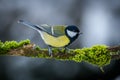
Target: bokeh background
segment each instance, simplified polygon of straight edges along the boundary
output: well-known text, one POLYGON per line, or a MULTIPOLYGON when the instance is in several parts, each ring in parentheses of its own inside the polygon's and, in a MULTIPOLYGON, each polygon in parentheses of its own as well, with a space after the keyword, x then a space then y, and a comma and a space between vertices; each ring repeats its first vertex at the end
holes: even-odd
MULTIPOLYGON (((0 40, 3 41, 14 40, 18 41, 26 39, 30 39, 32 43, 34 43, 38 45, 42 48, 47 48, 40 36, 36 31, 29 28, 16 22, 20 19, 23 19, 39 25, 43 24, 56 25, 74 25, 78 26, 80 30, 83 34, 79 36, 79 37, 74 43, 69 46, 69 48, 76 48, 89 47, 96 44, 105 44, 109 46, 119 45, 120 43, 120 0, 0 0, 0 40)), ((0 59, 0 80, 54 80, 86 80, 120 80, 120 60, 113 60, 110 65, 104 67, 105 72, 104 73, 97 67, 84 62, 78 63, 77 63, 70 61, 65 61, 65 62, 53 60, 40 59, 36 58, 19 57, 1 56, 0 59)))

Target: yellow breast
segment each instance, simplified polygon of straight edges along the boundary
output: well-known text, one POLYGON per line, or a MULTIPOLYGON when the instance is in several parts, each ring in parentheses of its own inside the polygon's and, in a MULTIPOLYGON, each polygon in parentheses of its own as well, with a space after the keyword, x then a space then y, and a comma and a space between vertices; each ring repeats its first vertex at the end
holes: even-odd
POLYGON ((64 36, 55 37, 48 34, 44 32, 43 32, 41 36, 42 36, 43 39, 46 44, 51 46, 54 47, 63 47, 69 44, 70 41, 67 36, 63 35, 64 36))

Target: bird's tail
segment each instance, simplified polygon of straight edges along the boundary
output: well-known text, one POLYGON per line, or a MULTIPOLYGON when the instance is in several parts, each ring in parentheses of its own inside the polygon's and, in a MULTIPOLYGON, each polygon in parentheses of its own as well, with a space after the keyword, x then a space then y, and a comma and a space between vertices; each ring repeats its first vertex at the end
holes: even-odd
POLYGON ((45 31, 45 29, 37 25, 35 25, 27 21, 23 20, 20 20, 17 22, 25 25, 36 30, 45 31))

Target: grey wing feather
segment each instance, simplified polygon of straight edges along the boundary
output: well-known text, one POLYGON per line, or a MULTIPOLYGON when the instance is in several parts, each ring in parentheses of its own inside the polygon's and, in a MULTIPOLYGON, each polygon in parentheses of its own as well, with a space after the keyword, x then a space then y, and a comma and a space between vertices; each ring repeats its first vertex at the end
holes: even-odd
POLYGON ((23 24, 27 26, 36 30, 40 30, 48 33, 52 35, 57 37, 60 36, 64 35, 65 33, 65 26, 60 25, 58 26, 52 26, 45 24, 39 25, 41 26, 35 25, 27 21, 23 20, 19 20, 18 22, 23 24))
POLYGON ((53 26, 53 34, 56 36, 60 36, 65 35, 65 26, 53 26))
POLYGON ((48 33, 52 34, 51 28, 53 28, 51 26, 46 24, 44 24, 40 25, 40 26, 45 29, 48 33))
POLYGON ((57 26, 50 26, 46 24, 44 24, 40 26, 42 27, 48 32, 54 36, 59 37, 57 36, 61 36, 65 34, 65 26, 61 25, 57 26))

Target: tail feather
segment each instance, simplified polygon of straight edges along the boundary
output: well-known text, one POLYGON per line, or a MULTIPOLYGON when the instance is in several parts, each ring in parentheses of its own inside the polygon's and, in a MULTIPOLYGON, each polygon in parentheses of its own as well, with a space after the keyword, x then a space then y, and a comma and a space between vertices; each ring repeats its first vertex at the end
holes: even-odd
POLYGON ((27 21, 21 20, 20 20, 17 22, 25 25, 36 30, 44 31, 47 32, 44 30, 45 29, 37 25, 35 25, 27 21))

